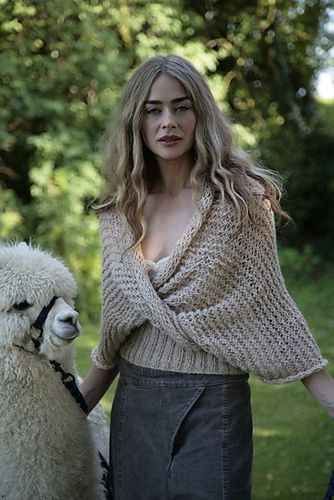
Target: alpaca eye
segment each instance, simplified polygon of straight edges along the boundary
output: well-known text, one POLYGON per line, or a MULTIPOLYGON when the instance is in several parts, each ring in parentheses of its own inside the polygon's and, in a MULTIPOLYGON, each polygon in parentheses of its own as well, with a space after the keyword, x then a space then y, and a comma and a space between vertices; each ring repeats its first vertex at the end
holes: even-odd
POLYGON ((26 300, 22 302, 17 304, 14 304, 13 308, 19 311, 22 311, 28 309, 31 305, 26 300))

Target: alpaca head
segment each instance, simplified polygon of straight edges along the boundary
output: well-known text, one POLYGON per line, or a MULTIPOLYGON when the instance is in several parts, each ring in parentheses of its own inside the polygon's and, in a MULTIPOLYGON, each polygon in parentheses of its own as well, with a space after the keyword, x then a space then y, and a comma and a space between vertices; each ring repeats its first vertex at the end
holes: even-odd
POLYGON ((74 309, 74 298, 76 294, 76 286, 74 278, 64 264, 50 254, 35 247, 22 243, 10 245, 0 245, 0 346, 9 348, 16 346, 32 352, 36 350, 36 340, 40 335, 40 331, 33 326, 43 308, 49 305, 53 297, 57 297, 46 318, 43 329, 43 335, 40 339, 40 353, 45 355, 49 359, 58 357, 57 353, 62 352, 79 333, 78 313, 74 309))

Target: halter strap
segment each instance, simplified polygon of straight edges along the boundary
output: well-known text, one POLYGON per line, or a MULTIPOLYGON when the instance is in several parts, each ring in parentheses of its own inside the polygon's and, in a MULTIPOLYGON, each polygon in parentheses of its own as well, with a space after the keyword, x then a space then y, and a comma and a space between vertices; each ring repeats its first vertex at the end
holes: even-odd
POLYGON ((47 317, 55 302, 58 298, 57 296, 54 296, 48 305, 43 307, 43 308, 35 321, 32 326, 41 331, 43 331, 43 327, 47 317))
MULTIPOLYGON (((83 411, 88 415, 88 408, 86 402, 83 397, 76 383, 75 378, 72 374, 64 371, 60 364, 57 361, 53 360, 50 363, 55 371, 60 373, 62 381, 65 386, 69 391, 73 397, 80 406, 83 411)), ((35 321, 32 326, 41 331, 38 338, 31 338, 37 350, 39 350, 43 334, 43 330, 44 324, 49 313, 58 298, 59 297, 55 296, 51 300, 49 304, 43 308, 35 321)))
POLYGON ((57 296, 54 296, 48 305, 43 307, 35 322, 31 325, 40 331, 40 335, 36 338, 32 337, 32 340, 34 344, 36 349, 39 351, 40 345, 42 340, 44 324, 49 313, 58 298, 57 296))

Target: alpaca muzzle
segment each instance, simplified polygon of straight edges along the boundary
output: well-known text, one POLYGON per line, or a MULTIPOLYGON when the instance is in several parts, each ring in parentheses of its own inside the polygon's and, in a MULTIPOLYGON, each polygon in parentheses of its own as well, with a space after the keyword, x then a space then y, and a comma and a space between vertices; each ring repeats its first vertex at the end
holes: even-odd
POLYGON ((78 319, 78 312, 72 308, 68 307, 65 302, 61 311, 56 314, 51 327, 51 332, 59 338, 67 341, 71 341, 80 335, 80 325, 78 319))

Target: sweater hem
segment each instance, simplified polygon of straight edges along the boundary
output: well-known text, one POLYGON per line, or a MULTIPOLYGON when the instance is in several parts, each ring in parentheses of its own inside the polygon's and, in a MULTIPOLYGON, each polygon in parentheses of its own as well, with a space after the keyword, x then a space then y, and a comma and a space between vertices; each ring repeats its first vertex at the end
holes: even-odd
POLYGON ((210 369, 207 364, 205 369, 203 366, 199 368, 198 364, 194 362, 190 365, 184 365, 179 363, 175 364, 171 363, 164 363, 161 357, 159 363, 144 361, 141 357, 137 356, 131 356, 131 352, 121 351, 121 358, 128 362, 144 368, 154 369, 158 370, 167 371, 178 373, 205 375, 236 375, 249 374, 238 367, 235 367, 224 362, 224 364, 219 367, 214 368, 210 369))
POLYGON ((276 379, 269 379, 253 374, 257 379, 263 382, 270 384, 280 385, 293 382, 295 381, 299 381, 321 370, 327 366, 328 362, 326 359, 323 359, 321 363, 319 363, 311 368, 298 373, 297 374, 288 376, 288 377, 276 379))
POLYGON ((114 368, 116 367, 118 363, 111 364, 107 364, 99 362, 97 358, 98 354, 97 350, 96 348, 92 350, 91 354, 91 358, 93 362, 93 363, 97 368, 105 370, 109 370, 114 368))

